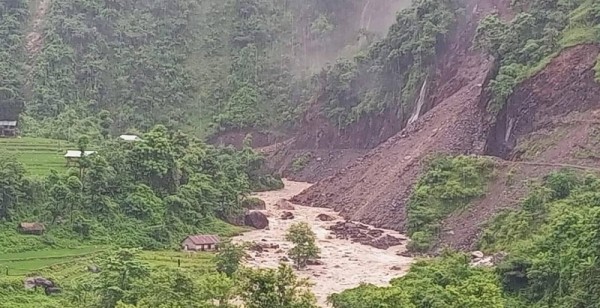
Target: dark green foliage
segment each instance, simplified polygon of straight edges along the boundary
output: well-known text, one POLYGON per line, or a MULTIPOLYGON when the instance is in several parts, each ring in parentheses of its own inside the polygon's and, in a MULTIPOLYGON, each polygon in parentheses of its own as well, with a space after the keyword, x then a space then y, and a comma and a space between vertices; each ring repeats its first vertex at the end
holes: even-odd
MULTIPOLYGON (((82 133, 96 139, 132 128, 146 130, 157 124, 205 135, 223 130, 251 128, 291 128, 312 94, 310 79, 312 69, 356 41, 360 25, 357 16, 364 6, 364 0, 314 0, 301 2, 266 0, 211 0, 207 1, 177 0, 166 4, 160 1, 53 0, 44 17, 43 46, 37 55, 31 55, 34 61, 28 86, 23 88, 19 83, 20 79, 8 74, 18 104, 22 105, 22 93, 27 93, 28 99, 22 126, 25 132, 33 135, 74 140, 82 133)), ((10 46, 14 50, 21 48, 20 40, 25 37, 13 27, 10 46)), ((23 61, 13 56, 4 58, 17 68, 10 71, 14 75, 22 74, 19 68, 23 61)))
MULTIPOLYGON (((225 218, 243 211, 238 200, 250 192, 251 180, 269 176, 262 166, 264 159, 249 148, 239 151, 229 148, 214 148, 180 133, 172 133, 161 125, 143 135, 143 141, 133 143, 108 141, 100 147, 97 153, 80 161, 80 170, 65 175, 54 172, 42 180, 28 178, 22 165, 11 159, 0 161, 0 218, 12 222, 10 228, 14 228, 21 219, 46 223, 49 233, 59 239, 59 245, 66 239, 95 242, 110 242, 124 247, 165 248, 179 242, 185 235, 206 232, 228 234, 230 230, 217 218, 225 218)), ((81 138, 80 149, 86 150, 87 138, 81 138)))
POLYGON ((597 232, 598 220, 600 216, 598 191, 600 182, 596 176, 579 177, 568 171, 554 172, 546 177, 542 187, 533 191, 525 201, 521 209, 498 217, 487 230, 480 245, 495 250, 503 250, 510 253, 509 259, 498 267, 497 271, 506 293, 522 303, 522 307, 595 307, 599 300, 596 292, 600 287, 600 274, 597 270, 599 254, 597 232))
POLYGON ((600 42, 600 23, 597 18, 598 4, 590 0, 536 0, 526 4, 521 1, 514 1, 514 9, 520 11, 511 22, 504 22, 496 15, 490 15, 480 22, 475 39, 475 46, 494 56, 499 66, 498 72, 494 79, 489 84, 493 97, 488 106, 490 111, 494 113, 499 112, 517 84, 529 77, 541 67, 547 63, 549 58, 562 48, 588 42, 600 42))
POLYGON ((217 271, 231 277, 237 272, 241 264, 242 259, 245 255, 244 247, 239 245, 233 244, 230 242, 225 242, 220 244, 219 245, 219 252, 216 257, 216 263, 217 271))
POLYGON ((269 269, 247 270, 242 274, 240 287, 241 291, 240 295, 244 303, 246 308, 313 308, 317 307, 315 301, 314 295, 305 289, 309 282, 305 279, 301 279, 296 277, 292 269, 287 265, 281 264, 278 269, 269 269))
POLYGON ((265 202, 261 199, 254 197, 246 197, 248 198, 244 198, 241 202, 241 206, 246 209, 264 209, 266 206, 265 202))
POLYGON ((426 252, 436 240, 442 219, 454 211, 462 209, 470 203, 473 199, 484 195, 487 182, 491 178, 494 168, 493 162, 486 158, 482 158, 463 156, 452 157, 448 156, 440 156, 433 159, 415 187, 408 205, 408 230, 411 237, 410 250, 426 252))
POLYGON ((378 287, 371 285, 365 285, 330 296, 329 300, 335 308, 374 308, 395 307, 410 308, 433 307, 468 307, 472 308, 487 307, 505 307, 500 286, 492 272, 485 269, 470 267, 470 257, 458 253, 456 254, 445 254, 439 259, 428 261, 420 261, 414 264, 406 276, 392 280, 390 287, 378 287))
POLYGON ((396 22, 390 29, 385 39, 372 45, 366 53, 356 56, 353 61, 342 59, 322 71, 317 80, 324 92, 323 97, 325 105, 323 111, 338 127, 343 127, 368 114, 385 112, 397 112, 403 118, 407 118, 420 86, 425 80, 438 49, 442 47, 445 38, 460 13, 458 2, 453 0, 420 0, 412 2, 411 7, 398 14, 396 22))
POLYGON ((27 1, 23 0, 8 0, 0 2, 0 120, 16 120, 23 106, 24 97, 21 91, 24 81, 25 59, 24 52, 24 28, 29 14, 28 9, 27 1))

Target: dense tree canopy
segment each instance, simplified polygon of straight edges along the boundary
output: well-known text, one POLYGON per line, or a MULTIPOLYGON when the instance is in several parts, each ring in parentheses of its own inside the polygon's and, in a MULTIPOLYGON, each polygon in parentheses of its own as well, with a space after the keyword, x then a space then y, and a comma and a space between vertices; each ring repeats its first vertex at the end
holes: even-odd
POLYGON ((280 188, 281 182, 262 171, 262 161, 259 155, 247 148, 242 151, 212 147, 178 132, 171 132, 163 126, 158 126, 142 136, 143 140, 135 143, 108 141, 100 145, 96 154, 86 157, 79 162, 80 170, 73 169, 66 174, 53 173, 42 179, 29 177, 22 165, 12 159, 4 159, 0 164, 2 176, 0 188, 0 219, 17 223, 22 219, 33 219, 47 224, 50 232, 66 232, 72 237, 101 242, 109 240, 113 243, 125 246, 152 248, 166 247, 181 240, 182 236, 203 231, 226 232, 227 228, 217 220, 232 217, 243 212, 240 202, 241 198, 252 190, 252 178, 259 182, 266 176, 280 188))

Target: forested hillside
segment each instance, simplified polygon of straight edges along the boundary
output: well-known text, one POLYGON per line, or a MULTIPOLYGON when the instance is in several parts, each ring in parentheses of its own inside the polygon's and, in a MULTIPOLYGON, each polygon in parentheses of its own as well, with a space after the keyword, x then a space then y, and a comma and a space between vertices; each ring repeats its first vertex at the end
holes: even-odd
POLYGON ((16 118, 23 108, 24 99, 22 90, 24 79, 24 69, 25 57, 22 49, 24 40, 24 26, 28 19, 29 13, 28 7, 26 1, 22 0, 16 0, 14 1, 2 1, 0 4, 0 96, 0 120, 7 120, 16 118))
POLYGON ((325 63, 343 55, 351 56, 387 31, 396 10, 408 3, 404 0, 368 1, 290 1, 256 0, 199 1, 180 0, 167 3, 159 1, 49 0, 47 10, 35 16, 41 28, 41 48, 24 53, 25 35, 34 21, 28 19, 29 8, 34 8, 37 2, 9 1, 2 10, 7 54, 3 76, 11 76, 6 83, 2 105, 22 114, 22 132, 33 135, 75 140, 79 134, 98 135, 100 128, 97 113, 107 110, 112 120, 110 131, 146 130, 158 123, 203 136, 223 131, 243 129, 284 131, 293 127, 317 87, 311 78, 325 63), (24 67, 28 56, 33 60, 24 67))

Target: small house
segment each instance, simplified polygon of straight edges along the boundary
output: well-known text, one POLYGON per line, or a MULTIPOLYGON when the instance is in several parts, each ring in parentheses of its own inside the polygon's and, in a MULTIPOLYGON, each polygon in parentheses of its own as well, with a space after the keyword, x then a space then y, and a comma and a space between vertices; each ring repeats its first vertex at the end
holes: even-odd
POLYGON ((45 231, 45 226, 41 223, 33 223, 23 222, 19 224, 18 229, 19 232, 25 234, 42 235, 45 231))
POLYGON ((6 121, 2 120, 1 122, 0 120, 0 137, 13 137, 17 135, 17 121, 6 121))
POLYGON ((120 138, 119 139, 123 141, 130 142, 134 142, 143 140, 138 136, 136 135, 122 135, 118 137, 120 138))
POLYGON ((181 247, 182 245, 182 250, 187 251, 213 251, 218 250, 218 246, 220 242, 219 236, 214 235, 190 235, 185 238, 182 242, 181 247))
MULTIPOLYGON (((66 166, 69 166, 78 162, 78 161, 81 157, 82 152, 77 150, 68 150, 64 157, 66 158, 67 162, 66 166)), ((94 151, 86 151, 83 153, 85 157, 97 153, 94 151)))

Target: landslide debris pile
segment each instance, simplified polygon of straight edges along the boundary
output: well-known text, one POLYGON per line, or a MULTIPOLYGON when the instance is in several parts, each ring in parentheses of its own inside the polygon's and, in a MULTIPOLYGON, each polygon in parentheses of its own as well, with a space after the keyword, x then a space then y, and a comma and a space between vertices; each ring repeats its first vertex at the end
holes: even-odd
POLYGON ((493 63, 491 59, 472 49, 472 40, 468 39, 474 35, 478 20, 495 10, 495 1, 470 1, 465 11, 466 15, 450 38, 449 42, 440 58, 447 61, 436 66, 436 79, 432 82, 441 92, 433 91, 434 107, 417 121, 386 141, 333 176, 324 179, 294 198, 293 202, 309 206, 330 207, 341 213, 346 219, 359 221, 379 227, 403 231, 405 227, 406 217, 406 203, 423 167, 420 160, 432 153, 465 154, 483 154, 486 140, 485 121, 485 113, 480 106, 480 102, 485 96, 484 87, 493 69, 493 63))

